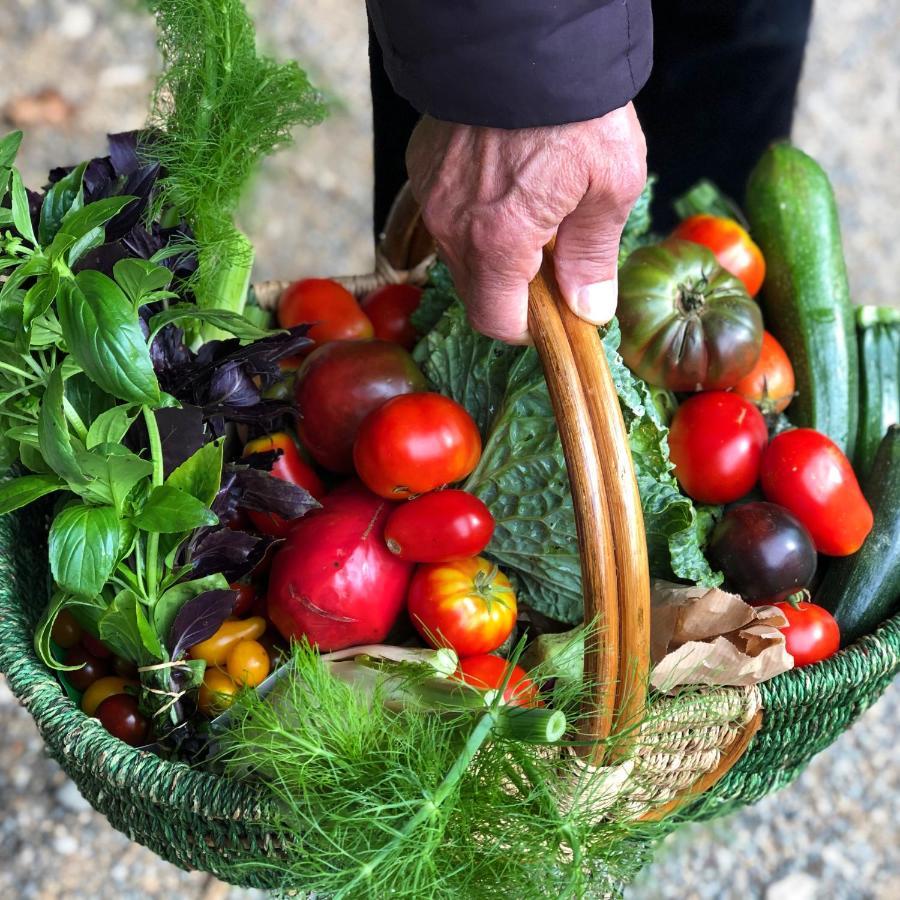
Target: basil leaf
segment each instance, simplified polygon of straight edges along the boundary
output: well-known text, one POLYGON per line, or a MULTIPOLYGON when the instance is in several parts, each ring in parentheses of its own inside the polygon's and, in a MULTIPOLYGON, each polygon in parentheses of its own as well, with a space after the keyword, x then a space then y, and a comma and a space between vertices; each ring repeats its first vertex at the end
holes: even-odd
POLYGON ((64 388, 62 376, 62 366, 57 366, 51 374, 41 403, 38 421, 38 440, 43 458, 52 470, 71 484, 84 484, 87 480, 76 460, 66 419, 63 410, 64 388))
POLYGON ((49 260, 40 253, 36 253, 12 272, 0 290, 0 305, 23 284, 29 277, 45 275, 50 272, 49 260))
POLYGON ((100 444, 116 444, 122 440, 138 414, 138 410, 129 405, 117 405, 100 413, 93 421, 88 430, 86 441, 86 446, 89 450, 100 444))
POLYGON ((48 259, 53 260, 61 258, 76 242, 76 237, 59 231, 45 251, 48 259))
POLYGON ((19 234, 33 245, 39 246, 33 230, 27 194, 19 171, 13 168, 12 173, 11 206, 14 225, 19 234))
MULTIPOLYGON (((103 244, 105 239, 104 228, 97 226, 80 237, 73 241, 67 255, 67 262, 70 268, 75 266, 78 261, 89 251, 103 244)), ((65 237, 70 237, 66 233, 65 237)))
POLYGON ((65 488, 65 484, 53 475, 41 475, 37 474, 22 476, 0 484, 0 515, 19 509, 48 494, 65 488))
POLYGON ((10 428, 5 431, 5 437, 17 442, 27 444, 37 449, 40 448, 37 425, 25 425, 10 428))
POLYGON ((157 635, 148 621, 138 596, 131 589, 125 589, 117 594, 106 611, 99 620, 99 637, 113 652, 137 665, 150 665, 164 660, 164 650, 157 635))
MULTIPOLYGON (((160 596, 152 612, 153 623, 157 633, 164 637, 169 636, 165 643, 171 648, 177 644, 177 636, 173 642, 170 630, 176 617, 189 601, 207 592, 216 590, 230 591, 228 583, 222 574, 215 574, 210 576, 174 585, 160 596)), ((232 591, 231 602, 227 610, 207 637, 211 635, 232 611, 237 593, 232 591)), ((190 643, 189 647, 206 638, 202 637, 190 643)))
POLYGON ((71 236, 78 240, 94 230, 101 227, 116 215, 125 207, 137 199, 132 196, 117 196, 102 199, 76 209, 70 209, 61 220, 59 231, 71 236))
MULTIPOLYGON (((153 468, 151 461, 142 459, 123 446, 113 443, 104 443, 96 446, 92 452, 77 452, 76 456, 83 471, 91 478, 89 495, 103 503, 113 505, 120 514, 128 496, 135 485, 152 474, 153 468)), ((79 494, 85 495, 83 490, 78 489, 79 494)))
POLYGON ((166 480, 166 485, 181 490, 200 501, 205 507, 210 507, 215 499, 220 487, 222 471, 224 443, 221 439, 204 445, 173 471, 166 480))
POLYGON ((214 525, 218 523, 218 517, 200 501, 186 492, 170 486, 164 485, 154 488, 142 509, 134 518, 134 524, 142 530, 157 533, 175 533, 192 530, 203 525, 214 525))
POLYGON ((0 141, 0 167, 11 167, 14 162, 23 137, 23 131, 16 130, 3 137, 0 141))
POLYGON ((54 579, 61 588, 73 594, 90 597, 98 595, 106 583, 116 563, 120 540, 120 526, 118 514, 113 507, 94 507, 74 502, 62 510, 56 517, 51 525, 48 544, 51 569, 54 579))
POLYGON ((82 182, 87 163, 83 162, 48 189, 41 208, 38 234, 43 247, 51 243, 59 230, 63 219, 70 210, 79 208, 83 205, 82 194, 82 182))
POLYGON ((83 372, 77 367, 71 357, 67 357, 63 367, 63 374, 65 385, 65 396, 85 425, 90 425, 99 415, 115 406, 116 400, 104 391, 83 372))
POLYGON ((52 595, 47 607, 36 625, 33 641, 34 648, 36 653, 44 665, 51 669, 61 671, 70 671, 80 668, 80 665, 68 666, 57 661, 53 653, 51 641, 52 630, 57 617, 62 609, 70 605, 72 597, 63 591, 56 590, 52 595))
POLYGON ((39 278, 25 294, 23 301, 23 327, 29 328, 34 319, 44 314, 50 306, 58 290, 59 284, 59 277, 58 272, 54 270, 49 275, 39 278))
POLYGON ((167 288, 171 282, 174 273, 170 269, 142 259, 127 258, 119 261, 114 265, 113 272, 114 278, 135 306, 139 306, 142 298, 154 292, 167 288))
POLYGON ((57 305, 61 326, 69 351, 90 378, 111 395, 128 402, 153 405, 159 401, 159 388, 147 346, 142 333, 137 312, 116 284, 102 273, 85 269, 77 275, 75 282, 67 280, 62 283, 57 305))
POLYGON ((180 320, 191 319, 208 323, 225 331, 243 340, 251 341, 261 339, 281 332, 259 327, 240 314, 232 311, 213 309, 202 309, 192 304, 176 304, 153 316, 149 323, 151 341, 160 330, 167 325, 180 320))
POLYGON ((46 462, 38 449, 26 443, 19 444, 19 458, 23 466, 31 472, 42 474, 49 474, 53 471, 46 462))

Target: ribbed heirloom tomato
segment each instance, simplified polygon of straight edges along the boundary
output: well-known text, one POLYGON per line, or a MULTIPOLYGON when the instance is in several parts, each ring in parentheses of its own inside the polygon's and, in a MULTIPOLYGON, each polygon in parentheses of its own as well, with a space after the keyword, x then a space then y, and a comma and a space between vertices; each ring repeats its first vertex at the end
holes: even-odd
POLYGON ((436 647, 449 646, 461 657, 490 652, 503 644, 515 625, 517 613, 516 598, 509 580, 493 563, 480 556, 448 563, 423 565, 418 568, 410 585, 407 602, 410 619, 427 643, 436 647))
POLYGON ((396 397, 371 413, 361 424, 354 446, 354 461, 358 475, 373 492, 388 499, 399 499, 425 493, 463 479, 473 471, 481 456, 481 438, 474 421, 464 407, 453 400, 437 393, 415 393, 396 397))

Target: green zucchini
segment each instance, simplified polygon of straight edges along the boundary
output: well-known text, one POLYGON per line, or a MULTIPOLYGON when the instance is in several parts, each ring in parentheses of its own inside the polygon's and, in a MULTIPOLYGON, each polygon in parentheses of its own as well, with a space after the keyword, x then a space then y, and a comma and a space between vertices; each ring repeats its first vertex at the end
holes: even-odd
POLYGON ((846 645, 874 629, 900 608, 900 493, 900 426, 892 424, 879 447, 864 491, 874 513, 874 525, 862 548, 855 554, 834 561, 827 571, 826 577, 814 597, 815 602, 829 610, 837 620, 841 633, 842 645, 846 645))
POLYGON ((864 481, 870 469, 879 445, 890 425, 900 422, 900 310, 886 307, 864 306, 856 309, 859 350, 860 405, 855 462, 858 474, 864 481))
POLYGON ((856 331, 843 256, 835 198, 826 174, 814 160, 790 144, 773 144, 763 155, 749 177, 746 206, 753 237, 763 252, 767 269, 761 299, 766 326, 783 345, 794 367, 798 394, 788 410, 793 424, 817 429, 830 437, 852 460, 857 431, 858 403, 858 370, 856 331))

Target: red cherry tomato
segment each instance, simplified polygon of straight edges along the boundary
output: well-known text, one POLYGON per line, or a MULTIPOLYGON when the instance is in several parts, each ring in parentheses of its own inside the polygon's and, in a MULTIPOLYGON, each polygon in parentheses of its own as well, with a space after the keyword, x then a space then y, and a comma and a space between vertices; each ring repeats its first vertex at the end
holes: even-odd
POLYGON ((112 652, 97 638, 92 635, 88 632, 83 632, 81 639, 82 646, 92 655, 100 659, 108 659, 112 656, 112 652))
MULTIPOLYGON (((310 278, 295 282, 286 289, 280 300, 277 316, 279 325, 284 329, 302 324, 312 324, 308 336, 315 342, 314 346, 335 340, 369 340, 375 335, 372 323, 361 309, 354 296, 341 285, 329 279, 310 278)), ((311 351, 311 345, 303 355, 311 351)))
POLYGON ((788 621, 788 625, 782 629, 785 636, 786 649, 794 659, 795 667, 801 667, 824 660, 837 652, 840 646, 840 632, 836 621, 828 611, 818 605, 803 601, 795 605, 790 601, 783 601, 773 605, 783 612, 788 621))
POLYGON ((733 389, 736 393, 753 402, 764 412, 782 412, 790 403, 795 393, 795 378, 793 368, 787 355, 780 343, 769 332, 764 331, 760 356, 754 368, 735 385, 733 389))
POLYGON ((425 494, 400 505, 391 513, 385 528, 385 538, 389 549, 402 559, 420 563, 446 562, 476 556, 487 547, 494 530, 494 519, 486 505, 477 497, 464 491, 452 489, 425 494))
POLYGON ((406 284, 390 284, 374 290, 361 301, 361 307, 373 324, 375 339, 397 343, 409 351, 415 345, 418 335, 409 318, 420 304, 422 293, 420 288, 406 284))
POLYGON ((58 613, 51 630, 51 638, 61 648, 68 649, 79 643, 83 635, 82 628, 69 610, 63 609, 58 613))
MULTIPOLYGON (((283 431, 249 441, 244 447, 243 456, 247 457, 253 454, 279 451, 279 455, 269 473, 279 479, 304 488, 317 499, 321 500, 325 493, 325 487, 317 474, 300 456, 292 438, 283 431)), ((247 514, 259 532, 276 537, 285 537, 292 526, 291 522, 275 514, 253 510, 246 510, 247 514)))
POLYGON ((120 693, 107 697, 97 708, 96 713, 101 723, 108 732, 131 746, 139 746, 146 742, 148 728, 148 720, 140 713, 137 699, 131 695, 120 693))
POLYGON ((63 661, 65 665, 81 666, 80 668, 65 672, 64 677, 75 690, 84 691, 95 681, 109 673, 109 667, 108 662, 93 655, 81 646, 76 646, 69 649, 65 655, 63 661))
POLYGON ((670 457, 675 466, 675 473, 685 492, 694 499, 702 502, 718 504, 735 501, 748 493, 757 481, 763 449, 767 440, 767 430, 764 418, 754 404, 731 392, 713 391, 694 395, 686 400, 675 413, 671 424, 669 437, 670 457))
POLYGON ((497 690, 506 682, 502 699, 508 704, 522 706, 532 706, 541 705, 538 689, 521 667, 495 655, 487 654, 477 654, 460 660, 458 669, 454 677, 481 690, 497 690))
POLYGON ((232 610, 232 616, 237 617, 241 617, 247 615, 252 607, 257 597, 257 591, 255 585, 248 583, 235 583, 228 586, 233 590, 237 592, 237 598, 234 606, 232 610))
POLYGON ((858 550, 873 527, 873 513, 861 490, 849 461, 837 445, 826 436, 812 429, 798 428, 778 434, 769 444, 762 456, 761 483, 767 499, 783 506, 793 513, 810 532, 819 552, 834 556, 850 555, 858 550))
POLYGON ((408 613, 413 624, 427 642, 433 646, 449 646, 461 657, 490 652, 503 644, 515 625, 517 613, 516 598, 508 578, 492 563, 481 556, 447 563, 420 565, 414 574, 407 597, 408 613))
POLYGON ((758 292, 764 280, 766 268, 762 253, 744 228, 732 219, 704 214, 699 214, 684 220, 676 228, 670 237, 686 240, 706 246, 712 251, 720 265, 743 282, 749 294, 753 296, 758 292))
POLYGON ((418 393, 395 397, 371 413, 361 424, 354 446, 354 461, 357 472, 364 483, 377 494, 392 500, 425 493, 463 479, 473 471, 481 455, 481 439, 474 421, 464 407, 453 400, 436 393, 418 393))

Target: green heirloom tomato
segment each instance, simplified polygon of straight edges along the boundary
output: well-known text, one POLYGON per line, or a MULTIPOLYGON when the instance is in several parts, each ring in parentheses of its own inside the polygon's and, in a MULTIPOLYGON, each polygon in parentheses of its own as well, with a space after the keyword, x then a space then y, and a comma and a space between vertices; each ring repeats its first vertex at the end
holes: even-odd
POLYGON ((641 248, 633 252, 619 271, 618 317, 622 335, 620 352, 626 364, 648 383, 675 391, 720 390, 732 387, 753 368, 761 352, 763 329, 762 317, 756 302, 750 297, 741 281, 720 267, 711 251, 701 245, 671 238, 662 245, 641 248))

